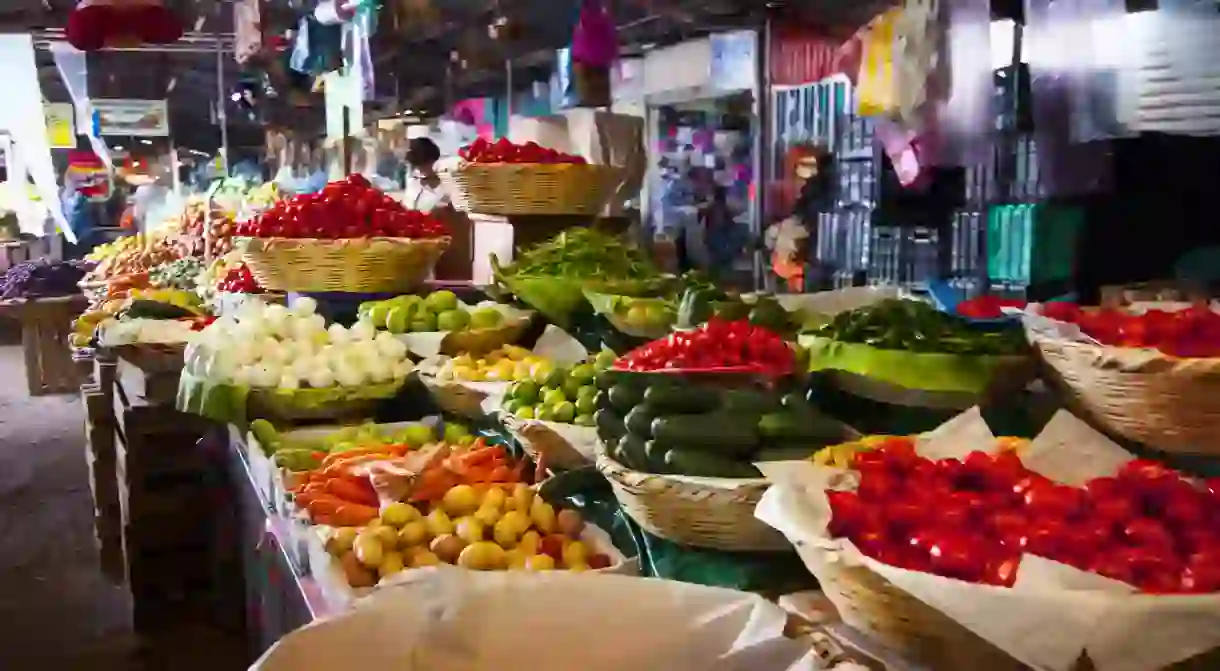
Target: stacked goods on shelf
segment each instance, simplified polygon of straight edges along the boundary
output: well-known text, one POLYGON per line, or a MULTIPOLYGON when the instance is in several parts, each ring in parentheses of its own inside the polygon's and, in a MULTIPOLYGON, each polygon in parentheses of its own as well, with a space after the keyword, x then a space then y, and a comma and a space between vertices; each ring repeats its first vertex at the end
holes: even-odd
POLYGON ((438 352, 449 355, 467 354, 480 355, 514 342, 520 338, 529 324, 531 313, 491 302, 472 306, 461 303, 453 292, 441 289, 424 296, 406 295, 384 300, 361 303, 358 310, 360 318, 375 327, 397 335, 411 334, 403 339, 420 356, 428 356, 438 352))
POLYGON ((192 292, 172 289, 132 289, 126 298, 108 300, 79 316, 73 323, 70 343, 76 347, 88 347, 92 342, 106 347, 135 344, 177 344, 187 342, 192 334, 210 323, 211 318, 201 307, 198 297, 192 292))
POLYGON ((1218 445, 1214 428, 1220 425, 1220 345, 1220 315, 1214 305, 1162 302, 1132 304, 1124 308, 1085 308, 1069 303, 1050 303, 1031 307, 1025 318, 1029 338, 1052 372, 1051 379, 1067 391, 1069 403, 1112 432, 1163 451, 1215 455, 1218 445))
POLYGON ((577 228, 565 231, 554 238, 521 254, 509 265, 501 266, 492 259, 496 281, 502 288, 542 314, 553 323, 565 326, 584 304, 586 289, 597 293, 632 296, 660 292, 670 280, 663 276, 645 253, 612 236, 594 230, 577 228))
POLYGON ((473 213, 500 215, 556 215, 560 214, 595 215, 600 212, 622 179, 624 170, 612 166, 588 164, 584 158, 542 147, 531 141, 519 146, 502 137, 494 143, 481 139, 459 150, 460 161, 454 169, 441 171, 442 178, 451 184, 455 207, 473 213))
POLYGON ((26 299, 71 295, 81 293, 78 285, 92 266, 92 262, 36 260, 24 262, 11 267, 0 276, 0 300, 26 299))
MULTIPOLYGON (((388 333, 378 334, 367 324, 357 323, 350 329, 338 324, 327 326, 323 317, 316 313, 316 301, 301 297, 291 308, 254 301, 244 304, 239 314, 217 318, 200 333, 186 353, 186 370, 199 386, 222 385, 248 395, 252 414, 280 419, 327 418, 358 415, 371 411, 378 401, 394 395, 413 368, 407 356, 407 347, 388 333)), ((187 375, 183 383, 192 384, 187 375)))
POLYGON ((849 428, 822 415, 798 393, 784 393, 783 387, 794 372, 796 357, 792 347, 777 335, 743 321, 725 322, 715 318, 693 331, 676 333, 629 353, 600 375, 599 408, 594 422, 605 447, 596 464, 610 481, 624 510, 647 531, 680 543, 727 550, 760 550, 784 548, 783 539, 754 519, 753 508, 768 485, 753 462, 807 458, 820 448, 850 436, 849 428))
POLYGON ((358 174, 341 181, 330 183, 320 192, 279 201, 257 217, 238 225, 239 247, 254 276, 264 288, 280 291, 375 293, 412 290, 424 280, 449 242, 444 222, 426 213, 408 210, 391 197, 377 190, 358 174))
POLYGON ((821 466, 798 462, 778 464, 767 474, 780 483, 757 508, 761 516, 791 540, 846 622, 928 668, 1026 668, 1025 663, 1053 668, 1107 668, 1124 658, 1132 668, 1213 668, 1220 653, 1220 631, 1186 625, 1195 618, 1213 619, 1219 610, 1213 594, 1220 592, 1220 531, 1213 522, 1220 510, 1219 483, 1186 477, 1157 462, 1135 458, 1063 410, 1031 441, 993 437, 978 412, 966 413, 925 437, 883 437, 824 458, 821 466), (1146 642, 1171 631, 1183 634, 1171 646, 1150 645, 1146 642), (1064 648, 1048 656, 1047 639, 1064 641, 1064 648))
POLYGON ((1022 329, 1013 322, 981 327, 935 309, 929 304, 913 300, 889 299, 834 315, 827 324, 799 337, 799 342, 810 350, 810 370, 832 372, 837 385, 856 395, 894 404, 934 407, 969 407, 988 395, 1022 388, 1033 374, 1031 352, 1022 329))

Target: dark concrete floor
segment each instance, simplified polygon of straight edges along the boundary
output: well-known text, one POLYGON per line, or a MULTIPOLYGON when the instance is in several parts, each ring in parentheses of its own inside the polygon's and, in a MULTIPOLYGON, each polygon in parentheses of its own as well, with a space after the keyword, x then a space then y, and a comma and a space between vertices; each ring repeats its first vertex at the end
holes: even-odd
POLYGON ((122 669, 133 647, 126 589, 109 583, 100 570, 93 535, 93 507, 83 447, 83 413, 78 396, 28 397, 20 346, 0 345, 0 623, 0 669, 122 669))
POLYGON ((101 572, 93 539, 93 507, 84 452, 83 426, 84 415, 79 398, 72 395, 32 398, 27 395, 20 347, 11 344, 0 341, 0 624, 0 669, 7 671, 152 671, 205 668, 211 671, 231 671, 246 666, 227 655, 224 662, 197 652, 215 647, 203 637, 184 636, 170 642, 168 655, 136 654, 136 638, 131 630, 129 597, 125 588, 111 583, 101 572))

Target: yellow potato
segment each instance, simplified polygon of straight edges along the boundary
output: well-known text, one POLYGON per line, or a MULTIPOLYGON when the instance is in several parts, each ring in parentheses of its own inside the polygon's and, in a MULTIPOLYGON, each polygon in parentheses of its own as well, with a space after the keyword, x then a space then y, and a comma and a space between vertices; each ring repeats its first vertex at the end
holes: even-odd
POLYGON ((454 527, 453 523, 449 517, 442 509, 436 507, 429 515, 425 517, 425 524, 429 535, 435 538, 441 536, 454 534, 454 527))
POLYGON ((543 534, 548 535, 554 532, 556 527, 556 514, 553 507, 539 498, 535 498, 530 507, 530 518, 536 528, 543 534))
POLYGON ((326 548, 331 555, 339 557, 352 550, 355 541, 358 534, 358 529, 351 527, 344 527, 335 529, 326 542, 326 548))
POLYGON ((505 549, 491 542, 482 541, 470 545, 463 549, 458 559, 457 565, 467 569, 488 571, 489 570, 502 570, 507 566, 505 549))
POLYGON ((415 508, 409 504, 400 502, 395 502, 386 506, 381 515, 381 520, 387 525, 399 528, 422 517, 421 513, 415 508))
POLYGON ((384 554, 384 549, 381 542, 375 535, 367 533, 362 533, 354 540, 353 550, 357 559, 366 567, 370 569, 376 569, 380 564, 384 554))
POLYGON ((427 525, 421 520, 417 520, 406 524, 398 531, 398 547, 403 548, 421 545, 428 539, 428 532, 427 525))
POLYGON ((457 520, 455 524, 456 535, 468 544, 478 543, 484 539, 486 527, 482 521, 475 517, 464 517, 457 520))
POLYGON ((381 578, 385 578, 403 570, 405 567, 403 556, 399 553, 393 551, 384 553, 382 560, 378 567, 378 574, 381 578))

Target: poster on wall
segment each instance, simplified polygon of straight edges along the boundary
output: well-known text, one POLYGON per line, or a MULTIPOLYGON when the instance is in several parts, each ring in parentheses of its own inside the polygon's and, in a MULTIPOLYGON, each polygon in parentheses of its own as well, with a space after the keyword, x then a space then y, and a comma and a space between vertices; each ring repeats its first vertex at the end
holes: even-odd
POLYGON ((113 99, 93 99, 91 103, 94 115, 94 122, 100 135, 113 135, 143 137, 169 136, 168 110, 166 100, 113 99))
POLYGON ((74 119, 74 106, 70 103, 48 103, 44 105, 49 146, 54 149, 73 149, 76 145, 76 137, 74 119))

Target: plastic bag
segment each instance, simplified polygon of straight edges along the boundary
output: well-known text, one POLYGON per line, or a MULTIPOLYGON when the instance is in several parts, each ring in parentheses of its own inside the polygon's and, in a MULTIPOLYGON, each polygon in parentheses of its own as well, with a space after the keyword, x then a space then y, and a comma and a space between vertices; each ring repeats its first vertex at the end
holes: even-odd
POLYGON ((874 18, 860 33, 861 57, 857 81, 857 113, 863 116, 878 116, 892 111, 896 104, 894 85, 894 25, 903 10, 894 8, 874 18))
POLYGON ((949 82, 938 82, 936 114, 937 151, 935 157, 928 157, 938 165, 977 165, 990 158, 995 124, 993 105, 995 78, 992 59, 990 4, 987 0, 953 0, 946 5, 948 29, 941 45, 947 50, 939 64, 952 72, 949 82))
POLYGON ((573 63, 596 68, 609 68, 617 57, 617 39, 615 25, 599 0, 583 0, 578 21, 573 33, 571 52, 571 59, 573 63))

